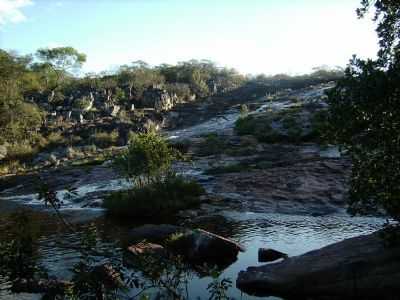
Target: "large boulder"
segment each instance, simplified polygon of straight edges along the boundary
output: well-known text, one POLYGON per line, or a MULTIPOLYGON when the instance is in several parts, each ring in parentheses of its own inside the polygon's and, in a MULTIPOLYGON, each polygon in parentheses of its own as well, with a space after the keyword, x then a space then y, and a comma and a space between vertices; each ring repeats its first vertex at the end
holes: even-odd
POLYGON ((145 91, 143 95, 142 104, 145 107, 153 108, 157 111, 167 111, 173 108, 173 107, 177 101, 177 96, 174 94, 171 95, 167 90, 161 89, 157 87, 152 87, 145 91))
POLYGON ((133 229, 130 233, 130 239, 135 242, 144 240, 164 244, 167 249, 173 253, 181 255, 193 263, 197 264, 210 263, 222 266, 228 265, 236 260, 239 251, 245 251, 243 247, 234 241, 201 229, 197 229, 193 230, 178 226, 163 224, 161 225, 146 225, 133 229))
POLYGON ((270 295, 286 297, 319 299, 328 297, 330 299, 397 299, 395 295, 399 295, 400 289, 400 246, 386 248, 379 232, 373 234, 345 240, 300 256, 288 258, 282 262, 258 267, 250 267, 245 271, 239 273, 237 281, 237 287, 247 293, 262 296, 270 295))
POLYGON ((231 240, 201 229, 195 229, 178 237, 171 243, 171 247, 178 253, 189 259, 192 262, 201 264, 205 262, 220 265, 228 265, 235 261, 240 250, 244 253, 245 249, 241 245, 231 240))

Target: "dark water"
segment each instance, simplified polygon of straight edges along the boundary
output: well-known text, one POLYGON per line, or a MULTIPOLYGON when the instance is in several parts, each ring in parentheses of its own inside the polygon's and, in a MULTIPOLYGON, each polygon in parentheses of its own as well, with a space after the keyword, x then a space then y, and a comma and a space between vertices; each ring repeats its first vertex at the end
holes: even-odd
MULTIPOLYGON (((221 222, 216 223, 206 220, 195 225, 199 227, 233 239, 243 244, 246 248, 246 252, 239 254, 238 260, 224 270, 220 277, 229 278, 233 281, 233 286, 229 291, 229 296, 238 299, 262 299, 243 294, 235 287, 235 282, 238 272, 252 266, 260 265, 257 261, 257 252, 259 247, 267 247, 282 251, 292 256, 301 254, 347 238, 372 232, 380 228, 385 220, 377 218, 359 217, 355 218, 345 215, 336 215, 316 217, 297 215, 267 214, 258 213, 227 211, 223 214, 226 219, 220 218, 221 222)), ((79 248, 82 233, 90 224, 84 223, 78 226, 76 233, 68 233, 59 223, 57 219, 48 214, 35 212, 32 217, 41 234, 39 239, 41 259, 40 263, 48 269, 50 274, 62 278, 70 278, 72 266, 79 261, 81 254, 75 249, 79 248)), ((100 242, 99 247, 103 252, 115 256, 119 256, 127 245, 128 230, 141 224, 133 221, 123 223, 106 217, 101 217, 90 223, 94 225, 97 229, 100 242)), ((201 278, 193 274, 188 285, 189 299, 208 299, 209 295, 206 289, 211 280, 210 276, 201 278)), ((25 299, 20 295, 16 298, 12 298, 3 292, 0 296, 1 299, 25 299)), ((80 210, 74 213, 82 215, 91 211, 80 210)), ((1 224, 3 237, 5 233, 3 229, 5 224, 1 224)), ((279 298, 269 297, 263 299, 281 299, 279 298)), ((132 295, 137 291, 131 290, 132 295)))

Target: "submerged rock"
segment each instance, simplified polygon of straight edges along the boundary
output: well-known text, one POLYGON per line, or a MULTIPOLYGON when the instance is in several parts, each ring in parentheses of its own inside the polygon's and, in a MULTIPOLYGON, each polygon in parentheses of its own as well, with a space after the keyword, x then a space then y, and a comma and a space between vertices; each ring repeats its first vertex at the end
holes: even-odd
POLYGON ((123 259, 124 263, 129 266, 139 266, 146 261, 149 256, 157 258, 162 258, 166 257, 168 253, 164 247, 158 244, 151 243, 147 242, 141 242, 128 247, 127 251, 125 251, 123 259))
POLYGON ((370 235, 353 238, 295 257, 288 258, 282 262, 258 267, 250 267, 245 271, 239 273, 237 281, 237 287, 247 293, 261 296, 270 295, 289 297, 312 297, 318 299, 325 297, 332 299, 396 299, 395 295, 399 295, 400 289, 400 246, 386 248, 378 232, 370 235))
POLYGON ((164 247, 160 245, 152 243, 144 242, 142 242, 128 247, 128 253, 129 253, 134 256, 137 256, 149 254, 163 254, 165 251, 164 247))
POLYGON ((283 258, 287 258, 288 256, 288 255, 279 251, 272 249, 264 248, 260 248, 258 251, 258 261, 261 262, 270 262, 283 258))

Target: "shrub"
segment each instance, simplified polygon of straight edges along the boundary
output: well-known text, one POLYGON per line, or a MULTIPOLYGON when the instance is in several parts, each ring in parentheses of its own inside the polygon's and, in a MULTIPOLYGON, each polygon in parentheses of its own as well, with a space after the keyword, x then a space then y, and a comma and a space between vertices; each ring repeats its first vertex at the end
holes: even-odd
POLYGON ((0 175, 13 174, 17 173, 21 171, 24 171, 24 168, 18 160, 11 160, 3 162, 0 165, 0 175))
POLYGON ((99 131, 94 133, 91 137, 90 140, 97 146, 102 148, 106 148, 114 145, 118 143, 119 138, 119 134, 117 130, 113 130, 112 132, 99 131))
POLYGON ((151 216, 168 215, 176 212, 181 209, 185 209, 193 206, 199 204, 199 196, 203 193, 203 189, 196 181, 188 181, 171 171, 171 164, 174 159, 181 157, 177 151, 170 146, 164 138, 154 132, 135 134, 126 149, 119 157, 114 160, 115 165, 128 180, 132 180, 135 185, 130 190, 115 192, 110 195, 104 202, 104 206, 111 215, 140 217, 151 216))
POLYGON ((242 104, 240 107, 240 118, 243 118, 248 116, 249 112, 248 106, 246 104, 242 104))
POLYGON ((226 150, 227 146, 226 142, 219 136, 215 133, 211 133, 205 136, 204 135, 204 140, 199 144, 198 149, 198 154, 203 156, 207 156, 212 155, 223 153, 226 150))
POLYGON ((248 117, 238 119, 235 124, 235 132, 240 135, 250 135, 254 134, 255 130, 255 120, 254 116, 246 116, 248 117))
POLYGON ((112 215, 127 217, 139 217, 162 216, 167 216, 175 213, 183 209, 187 209, 199 205, 199 197, 204 191, 202 187, 195 181, 186 181, 183 177, 170 173, 162 180, 153 182, 143 186, 138 186, 126 191, 120 191, 113 193, 106 198, 104 202, 104 206, 108 211, 112 215))
POLYGON ((7 146, 7 159, 12 161, 13 160, 30 160, 37 153, 37 149, 33 148, 28 142, 23 142, 21 143, 11 144, 7 146))
POLYGON ((133 135, 126 150, 118 157, 114 161, 116 166, 127 179, 132 180, 140 186, 151 183, 158 180, 169 171, 172 161, 176 156, 176 151, 159 135, 154 132, 150 132, 133 135))
POLYGON ((90 107, 92 103, 90 99, 90 98, 85 96, 85 97, 80 98, 75 100, 73 104, 73 107, 81 110, 86 110, 90 107))
POLYGON ((66 140, 63 136, 61 132, 51 132, 47 137, 47 142, 49 147, 56 147, 61 145, 65 145, 67 141, 66 140))

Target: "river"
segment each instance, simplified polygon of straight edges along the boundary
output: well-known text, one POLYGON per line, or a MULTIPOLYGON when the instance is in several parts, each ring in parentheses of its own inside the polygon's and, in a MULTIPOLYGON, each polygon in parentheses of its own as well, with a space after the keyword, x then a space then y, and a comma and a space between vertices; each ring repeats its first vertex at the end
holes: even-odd
MULTIPOLYGON (((227 294, 234 299, 261 299, 244 294, 234 286, 238 272, 250 266, 261 265, 258 261, 258 248, 263 247, 272 248, 294 256, 322 247, 347 238, 370 233, 379 229, 385 223, 385 219, 376 217, 351 217, 343 211, 321 216, 297 214, 267 213, 249 209, 246 211, 226 208, 218 213, 220 223, 215 225, 210 218, 199 219, 195 226, 211 230, 216 233, 239 242, 246 248, 245 252, 239 254, 237 261, 229 266, 220 274, 220 278, 230 278, 233 284, 227 294)), ((72 194, 64 189, 57 191, 63 202, 61 210, 69 219, 79 221, 78 230, 74 233, 67 232, 59 223, 56 217, 42 203, 35 194, 13 195, 14 190, 4 191, 0 199, 5 207, 10 207, 13 203, 33 208, 32 214, 35 224, 40 227, 39 250, 41 257, 40 262, 48 270, 50 274, 62 278, 69 278, 71 274, 71 266, 80 260, 81 253, 69 246, 78 246, 82 232, 92 223, 98 231, 100 248, 106 252, 112 252, 114 256, 119 256, 126 245, 129 230, 143 222, 113 220, 103 215, 101 207, 85 207, 88 196, 98 192, 122 189, 129 185, 125 180, 115 179, 81 185, 76 188, 72 194)), ((170 139, 185 139, 212 132, 227 133, 231 132, 234 122, 239 116, 239 109, 231 109, 222 117, 218 117, 192 127, 167 133, 170 139)), ((208 299, 207 285, 211 282, 212 278, 193 275, 187 286, 190 299, 208 299)), ((35 299, 34 295, 12 295, 3 290, 0 295, 0 299, 35 299)), ((278 103, 272 104, 266 103, 259 110, 272 109, 285 109, 287 103, 278 103)), ((4 221, 1 225, 1 235, 5 235, 5 225, 4 221)), ((0 217, 4 220, 7 210, 5 209, 0 213, 0 217)), ((168 221, 179 224, 183 221, 178 218, 168 221)), ((129 293, 132 295, 137 291, 133 289, 129 293)), ((201 172, 197 172, 194 176, 201 176, 201 172)), ((263 299, 281 299, 273 297, 263 299)), ((2 283, 3 289, 7 283, 2 283)))

